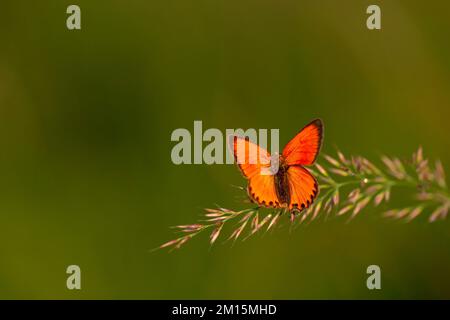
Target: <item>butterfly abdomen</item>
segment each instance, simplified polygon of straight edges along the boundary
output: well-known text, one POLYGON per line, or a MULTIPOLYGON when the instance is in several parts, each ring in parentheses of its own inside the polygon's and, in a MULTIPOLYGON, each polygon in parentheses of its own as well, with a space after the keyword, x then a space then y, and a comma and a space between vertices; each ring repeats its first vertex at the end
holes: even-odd
POLYGON ((279 169, 275 176, 275 188, 277 196, 280 201, 280 203, 285 205, 289 204, 290 200, 289 184, 288 182, 287 171, 288 167, 284 165, 280 165, 279 169))

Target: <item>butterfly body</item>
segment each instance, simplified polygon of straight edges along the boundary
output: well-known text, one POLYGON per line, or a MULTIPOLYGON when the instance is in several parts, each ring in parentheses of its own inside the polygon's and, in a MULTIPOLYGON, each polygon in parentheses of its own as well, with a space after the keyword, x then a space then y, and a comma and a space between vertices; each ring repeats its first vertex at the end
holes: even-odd
POLYGON ((286 206, 289 204, 290 200, 290 196, 288 179, 287 175, 288 167, 285 163, 281 156, 278 172, 274 175, 276 193, 281 202, 282 205, 286 206))
POLYGON ((321 119, 316 119, 302 129, 286 146, 281 155, 275 157, 278 165, 277 170, 274 174, 267 174, 267 169, 274 165, 274 158, 264 149, 246 139, 234 137, 234 155, 243 174, 249 181, 247 189, 249 197, 252 201, 262 206, 277 208, 287 208, 292 212, 297 212, 309 207, 313 202, 319 191, 318 185, 316 180, 304 166, 312 165, 318 155, 321 145, 323 133, 323 125, 321 119), (251 153, 250 150, 257 150, 256 155, 251 153), (239 143, 245 148, 238 148, 239 143))

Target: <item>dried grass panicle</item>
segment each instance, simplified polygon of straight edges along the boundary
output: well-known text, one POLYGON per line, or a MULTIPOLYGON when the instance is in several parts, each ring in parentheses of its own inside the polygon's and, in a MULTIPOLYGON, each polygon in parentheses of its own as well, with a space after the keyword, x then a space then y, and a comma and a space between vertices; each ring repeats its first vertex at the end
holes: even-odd
MULTIPOLYGON (((351 217, 357 216, 372 200, 375 207, 379 206, 384 202, 389 202, 393 188, 407 188, 417 195, 416 199, 418 203, 410 207, 386 211, 385 216, 411 221, 427 212, 432 212, 428 220, 432 222, 446 217, 450 207, 450 198, 445 179, 445 173, 441 161, 436 161, 434 167, 430 166, 430 161, 424 157, 423 149, 420 147, 413 155, 412 160, 403 160, 397 157, 381 156, 382 167, 377 166, 366 158, 359 156, 346 157, 341 151, 337 151, 337 157, 324 156, 330 167, 325 165, 317 167, 320 181, 326 181, 319 186, 330 191, 322 193, 313 205, 319 208, 323 202, 326 207, 321 212, 330 210, 330 198, 341 190, 342 197, 347 199, 340 204, 335 206, 336 215, 341 216, 351 212, 351 217), (355 185, 357 188, 349 188, 346 194, 343 190, 350 185, 355 185)), ((320 215, 316 213, 311 219, 316 219, 320 215)))
MULTIPOLYGON (((450 208, 450 197, 445 177, 444 167, 438 159, 432 166, 430 161, 424 157, 423 150, 420 146, 409 161, 396 157, 381 156, 378 166, 366 158, 359 156, 347 156, 342 152, 338 150, 336 156, 324 155, 322 162, 309 169, 319 182, 320 193, 311 206, 299 215, 290 215, 290 217, 299 223, 316 220, 322 216, 327 217, 331 215, 346 216, 352 220, 371 204, 376 208, 390 201, 393 189, 404 188, 411 190, 415 197, 410 197, 416 201, 402 208, 386 208, 382 216, 393 219, 400 219, 406 222, 414 220, 424 215, 428 215, 429 222, 445 219, 448 215, 450 208)), ((288 210, 282 209, 277 209, 264 213, 257 207, 236 211, 220 207, 205 209, 205 213, 200 223, 176 226, 175 229, 185 235, 164 244, 158 248, 179 248, 195 236, 206 230, 210 229, 210 243, 214 244, 224 231, 226 224, 232 220, 237 222, 227 239, 236 241, 246 232, 244 239, 263 230, 267 231, 274 228, 279 222, 282 216, 288 216, 288 210)))

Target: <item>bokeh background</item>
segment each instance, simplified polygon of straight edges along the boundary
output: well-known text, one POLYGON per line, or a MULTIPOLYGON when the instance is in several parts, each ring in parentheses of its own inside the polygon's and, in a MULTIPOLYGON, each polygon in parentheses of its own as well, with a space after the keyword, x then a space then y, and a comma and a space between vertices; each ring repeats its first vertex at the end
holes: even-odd
MULTIPOLYGON (((450 2, 413 0, 381 1, 218 0, 110 1, 44 1, 2 0, 0 6, 0 298, 61 299, 193 299, 234 298, 304 299, 450 298, 450 221, 429 224, 420 220, 407 225, 382 219, 379 212, 387 208, 367 209, 349 225, 342 218, 316 222, 290 233, 286 225, 272 233, 232 245, 219 243, 211 248, 206 233, 174 253, 148 251, 175 236, 168 226, 195 222, 204 208, 217 203, 236 210, 246 206, 236 199, 242 194, 230 185, 244 185, 243 179, 234 165, 172 165, 170 132, 177 128, 193 129, 193 120, 202 120, 205 128, 280 128, 280 141, 283 146, 302 126, 317 116, 325 120, 324 152, 333 152, 335 146, 350 154, 362 154, 373 160, 383 153, 406 158, 421 144, 429 158, 441 158, 446 169, 450 169, 450 77, 450 2), (82 269, 82 291, 69 291, 66 287, 66 266, 77 263, 82 269), (378 3, 382 11, 382 31, 369 31, 366 27, 366 7, 378 3), (382 290, 370 291, 365 287, 367 265, 378 264, 382 271, 382 290), (78 4, 82 12, 82 31, 66 30, 67 5, 78 4)), ((410 200, 394 193, 392 206, 404 204, 410 200)))

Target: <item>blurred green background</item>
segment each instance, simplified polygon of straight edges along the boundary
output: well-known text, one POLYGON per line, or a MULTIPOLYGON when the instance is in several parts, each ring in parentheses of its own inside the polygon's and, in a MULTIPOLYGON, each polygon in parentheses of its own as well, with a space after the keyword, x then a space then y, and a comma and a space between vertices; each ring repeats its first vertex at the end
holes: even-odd
MULTIPOLYGON (((170 132, 177 128, 193 129, 193 120, 202 120, 204 128, 279 128, 282 146, 312 118, 321 117, 325 124, 324 152, 333 152, 335 146, 350 154, 362 154, 374 160, 382 153, 407 157, 421 144, 429 158, 441 158, 446 169, 450 169, 449 127, 450 109, 450 3, 446 1, 334 1, 219 0, 109 1, 44 1, 2 0, 0 7, 0 298, 129 299, 159 299, 266 298, 270 299, 351 298, 450 298, 450 238, 448 221, 430 224, 420 220, 407 225, 381 219, 380 209, 367 209, 349 225, 342 218, 316 222, 290 233, 287 225, 270 234, 234 244, 219 244, 210 249, 206 233, 174 253, 148 251, 175 236, 168 226, 196 222, 204 208, 217 203, 236 210, 245 206, 237 198, 242 194, 230 185, 244 185, 243 179, 234 165, 172 165, 170 132), (77 263, 82 269, 82 291, 69 291, 66 287, 66 266, 77 263), (369 291, 366 287, 366 266, 377 263, 382 269, 382 291, 369 291), (382 31, 369 31, 366 27, 366 7, 378 3, 382 11, 382 31), (82 31, 66 30, 67 5, 79 4, 82 14, 82 31)), ((393 206, 409 201, 393 193, 393 206)))

